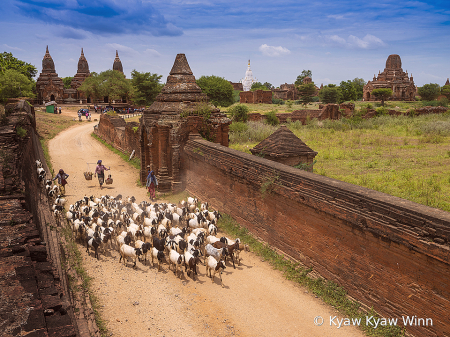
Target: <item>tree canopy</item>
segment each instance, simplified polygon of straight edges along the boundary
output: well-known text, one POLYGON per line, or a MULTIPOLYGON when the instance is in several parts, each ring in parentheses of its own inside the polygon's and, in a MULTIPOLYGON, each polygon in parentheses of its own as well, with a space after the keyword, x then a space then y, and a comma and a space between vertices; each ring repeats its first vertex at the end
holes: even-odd
POLYGON ((7 69, 4 71, 0 72, 0 101, 5 101, 9 98, 26 97, 35 97, 33 91, 35 87, 35 82, 20 72, 14 69, 7 69))
POLYGON ((266 85, 261 83, 262 82, 256 82, 252 84, 250 91, 261 90, 270 90, 266 85))
POLYGON ((62 79, 64 86, 65 89, 70 89, 71 87, 71 82, 73 78, 73 77, 68 76, 70 77, 66 77, 62 78, 62 79))
POLYGON ((330 85, 325 86, 320 90, 319 95, 321 101, 326 104, 331 103, 341 103, 342 101, 342 93, 340 88, 333 84, 328 84, 330 85))
POLYGON ((359 100, 363 98, 363 88, 366 83, 364 79, 360 78, 355 78, 350 82, 352 82, 354 89, 355 87, 357 98, 355 98, 359 100))
POLYGON ((19 60, 12 55, 11 53, 4 52, 0 54, 0 72, 3 73, 7 70, 11 69, 15 70, 24 75, 30 80, 38 73, 36 67, 30 64, 23 61, 19 60))
POLYGON ((271 83, 267 82, 263 83, 263 85, 264 86, 269 90, 275 89, 274 88, 274 87, 271 83))
POLYGON ((120 72, 113 70, 107 70, 99 74, 92 72, 90 76, 85 79, 83 84, 77 89, 85 93, 86 97, 93 96, 97 98, 108 96, 109 100, 119 100, 125 97, 129 97, 132 91, 132 86, 130 81, 126 79, 124 74, 120 72))
POLYGON ((163 75, 153 74, 149 72, 142 73, 135 70, 134 69, 131 73, 132 78, 131 81, 133 88, 132 100, 134 104, 144 106, 149 106, 155 101, 156 97, 161 91, 164 85, 159 82, 163 75))
POLYGON ((349 81, 341 81, 340 84, 339 88, 340 88, 342 95, 342 100, 345 101, 353 101, 357 99, 357 93, 352 81, 348 80, 349 81))
POLYGON ((418 94, 421 96, 422 100, 429 101, 435 100, 440 94, 441 90, 439 84, 433 83, 435 84, 431 83, 418 88, 418 94))
POLYGON ((297 86, 303 84, 303 80, 305 77, 309 77, 312 78, 312 74, 311 70, 303 70, 301 74, 297 76, 297 78, 294 84, 297 86))
POLYGON ((384 101, 386 100, 393 95, 393 93, 392 89, 388 88, 378 88, 380 89, 376 89, 372 90, 371 95, 372 95, 381 100, 381 105, 384 106, 384 101))
POLYGON ((196 81, 204 93, 206 93, 210 100, 212 104, 217 106, 228 107, 234 103, 233 94, 233 87, 230 82, 223 78, 213 75, 209 76, 202 76, 196 81))
POLYGON ((298 91, 298 94, 300 98, 301 103, 305 106, 309 103, 312 102, 316 92, 316 88, 314 83, 307 83, 309 84, 304 84, 300 85, 297 87, 298 91))
POLYGON ((444 85, 441 89, 441 94, 445 96, 449 99, 450 99, 450 85, 444 85))

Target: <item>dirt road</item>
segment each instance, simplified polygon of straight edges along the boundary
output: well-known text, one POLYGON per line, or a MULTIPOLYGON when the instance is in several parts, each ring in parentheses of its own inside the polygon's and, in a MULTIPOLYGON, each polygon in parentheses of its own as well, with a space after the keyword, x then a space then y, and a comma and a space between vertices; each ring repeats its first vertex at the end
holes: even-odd
MULTIPOLYGON (((200 266, 198 279, 194 281, 186 273, 177 278, 165 263, 162 270, 138 262, 135 269, 129 261, 126 266, 119 262, 119 255, 115 250, 100 254, 99 262, 80 245, 84 265, 89 275, 93 277, 93 287, 102 305, 101 314, 112 336, 134 337, 149 336, 344 336, 363 336, 362 332, 352 327, 330 326, 330 317, 337 315, 335 311, 302 288, 287 280, 280 273, 251 253, 242 253, 243 263, 235 269, 229 264, 223 274, 223 289, 216 278, 213 283, 205 274, 205 266, 200 266), (317 315, 324 318, 323 326, 315 326, 314 319, 317 315)), ((63 132, 50 142, 49 147, 55 172, 61 167, 70 175, 66 193, 69 204, 86 195, 100 196, 105 194, 129 196, 134 195, 138 201, 148 200, 145 189, 137 187, 138 172, 90 136, 96 123, 85 122, 63 132), (86 181, 83 175, 88 163, 95 163, 101 158, 106 167, 111 167, 114 183, 100 190, 97 179, 86 181)))

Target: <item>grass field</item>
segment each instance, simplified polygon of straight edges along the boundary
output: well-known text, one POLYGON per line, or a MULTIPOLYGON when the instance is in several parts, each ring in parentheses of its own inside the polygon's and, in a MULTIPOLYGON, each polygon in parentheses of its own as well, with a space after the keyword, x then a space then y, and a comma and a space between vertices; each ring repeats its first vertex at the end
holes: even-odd
MULTIPOLYGON (((306 125, 296 122, 287 126, 310 147, 318 153, 314 167, 315 173, 379 191, 450 212, 450 112, 445 114, 425 115, 417 117, 400 116, 396 117, 382 116, 366 120, 358 118, 334 121, 328 120, 321 122, 313 120, 306 125)), ((277 128, 259 122, 233 123, 230 129, 230 147, 248 153, 250 149, 276 130, 277 128)))

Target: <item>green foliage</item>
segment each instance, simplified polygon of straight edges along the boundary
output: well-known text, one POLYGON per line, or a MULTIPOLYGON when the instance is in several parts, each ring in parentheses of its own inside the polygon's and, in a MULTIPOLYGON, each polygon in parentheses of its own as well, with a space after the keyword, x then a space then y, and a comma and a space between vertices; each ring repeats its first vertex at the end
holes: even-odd
POLYGON ((264 85, 259 82, 256 82, 252 84, 250 91, 262 90, 266 91, 269 90, 271 89, 269 89, 264 85))
POLYGON ((16 131, 17 135, 21 138, 24 138, 27 134, 27 130, 21 127, 22 126, 18 126, 16 127, 16 131))
POLYGON ((71 87, 71 82, 73 78, 73 77, 68 76, 70 77, 66 77, 62 78, 62 79, 64 86, 65 89, 70 89, 71 87))
POLYGON ((354 86, 352 81, 348 80, 349 81, 341 81, 339 86, 342 94, 342 100, 345 101, 353 101, 357 99, 357 92, 354 86))
MULTIPOLYGON (((255 145, 265 139, 278 129, 277 127, 258 121, 250 121, 247 123, 241 123, 247 126, 246 127, 240 126, 235 126, 236 128, 235 130, 232 126, 237 122, 233 122, 230 127, 230 143, 235 143, 233 144, 251 142, 255 145)), ((248 146, 245 148, 248 150, 248 146)))
POLYGON ((377 88, 379 89, 374 89, 371 93, 371 95, 375 96, 376 98, 381 100, 381 105, 384 106, 384 101, 386 100, 393 95, 392 89, 388 88, 377 88))
POLYGON ((220 77, 212 75, 213 76, 202 76, 196 81, 204 93, 206 93, 212 104, 217 106, 228 107, 234 103, 233 94, 233 87, 230 82, 220 77))
POLYGON ((155 100, 157 95, 160 93, 164 85, 159 82, 163 75, 154 74, 147 72, 144 73, 134 70, 130 73, 132 77, 131 82, 133 88, 132 97, 131 99, 134 104, 140 106, 148 106, 152 104, 155 100))
POLYGON ((430 101, 434 100, 439 96, 441 91, 440 88, 439 84, 433 83, 435 84, 430 83, 418 88, 418 94, 421 96, 422 100, 430 101))
POLYGON ((438 101, 439 105, 440 106, 444 107, 448 107, 449 103, 449 99, 445 97, 443 98, 442 98, 438 101))
POLYGON ((242 91, 237 90, 233 90, 233 103, 239 103, 240 101, 240 92, 242 91))
POLYGON ((311 70, 303 70, 301 74, 297 76, 297 78, 295 82, 293 83, 297 86, 299 86, 303 84, 303 80, 305 77, 309 77, 312 78, 312 74, 311 70))
POLYGON ((376 109, 376 114, 377 116, 388 115, 388 109, 387 109, 384 107, 380 107, 376 109))
POLYGON ((108 97, 110 102, 113 100, 119 100, 130 97, 133 89, 131 82, 125 78, 124 74, 118 71, 112 70, 108 70, 98 74, 92 71, 91 75, 84 80, 82 85, 77 89, 83 92, 87 97, 92 96, 96 98, 108 97))
POLYGON ((283 99, 280 99, 272 98, 272 104, 275 104, 284 105, 285 103, 283 99))
POLYGON ((243 122, 247 122, 248 119, 249 109, 246 105, 241 104, 237 104, 228 109, 228 113, 230 113, 233 121, 243 122))
POLYGON ((277 175, 275 171, 274 171, 262 181, 260 189, 261 195, 262 193, 262 198, 264 198, 268 195, 272 193, 276 187, 277 183, 279 180, 279 175, 277 175))
POLYGON ((314 83, 312 82, 313 83, 303 84, 298 86, 298 94, 300 98, 300 102, 305 106, 309 103, 313 101, 313 98, 316 92, 316 88, 314 83))
POLYGON ((300 163, 296 165, 294 165, 294 168, 296 168, 307 171, 312 171, 313 165, 316 164, 317 160, 315 159, 312 161, 314 162, 309 164, 305 163, 300 163))
POLYGON ((321 101, 326 104, 333 103, 338 103, 342 102, 342 94, 340 88, 336 87, 336 85, 332 84, 328 84, 330 85, 325 86, 320 90, 319 95, 321 101))
POLYGON ((12 53, 4 52, 0 54, 0 73, 4 73, 7 70, 15 70, 24 75, 30 80, 38 73, 36 67, 30 64, 13 57, 12 53))
POLYGON ((444 85, 441 89, 441 95, 442 95, 446 96, 447 99, 450 99, 450 85, 444 85))
POLYGON ((244 132, 248 130, 248 124, 244 122, 234 122, 229 126, 229 130, 231 133, 244 132))
POLYGON ((5 101, 9 98, 26 97, 35 97, 33 90, 35 87, 35 82, 17 70, 11 69, 7 69, 0 73, 0 101, 5 101))
POLYGON ((288 109, 292 109, 292 107, 294 103, 293 101, 289 100, 286 101, 286 107, 287 105, 288 109))
POLYGON ((266 117, 265 122, 270 125, 275 126, 279 124, 279 119, 276 114, 278 112, 275 110, 270 110, 266 115, 266 117))
POLYGON ((357 100, 361 100, 363 97, 363 88, 366 83, 364 79, 360 78, 355 78, 350 82, 352 82, 354 89, 355 87, 357 100))
POLYGON ((267 82, 266 82, 262 85, 264 86, 268 89, 266 90, 270 90, 274 89, 274 87, 271 83, 267 82))

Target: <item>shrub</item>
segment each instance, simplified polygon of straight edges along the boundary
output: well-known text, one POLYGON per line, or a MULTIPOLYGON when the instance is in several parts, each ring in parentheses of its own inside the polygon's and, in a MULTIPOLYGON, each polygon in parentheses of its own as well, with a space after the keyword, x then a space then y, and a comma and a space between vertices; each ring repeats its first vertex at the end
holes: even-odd
POLYGON ((440 99, 438 102, 439 106, 446 107, 448 107, 449 102, 448 98, 445 97, 445 98, 440 99))
POLYGON ((242 122, 233 122, 229 127, 229 131, 232 132, 244 132, 248 130, 248 126, 246 123, 242 122))
POLYGON ((284 101, 285 100, 281 99, 272 98, 272 104, 276 104, 283 105, 284 103, 284 101))
POLYGON ((265 122, 270 125, 275 126, 279 124, 279 120, 277 116, 276 115, 276 110, 271 110, 266 114, 266 118, 265 122))
POLYGON ((248 119, 249 109, 248 107, 242 104, 238 104, 233 106, 227 111, 231 114, 231 116, 233 121, 243 122, 247 122, 248 119))
POLYGON ((388 115, 388 110, 384 107, 380 107, 376 109, 376 114, 377 116, 388 115))
POLYGON ((289 99, 286 103, 286 104, 289 110, 290 109, 291 109, 293 105, 293 102, 290 100, 289 99))
MULTIPOLYGON (((277 127, 266 124, 258 121, 251 121, 247 123, 247 128, 238 131, 230 132, 230 143, 234 143, 259 142, 265 139, 277 130, 277 127)), ((231 125, 235 124, 234 121, 231 125)))
POLYGON ((319 96, 316 96, 312 97, 312 102, 319 102, 320 100, 319 96))
POLYGON ((24 138, 27 134, 27 130, 21 127, 22 126, 17 126, 16 128, 16 132, 19 137, 24 138))

